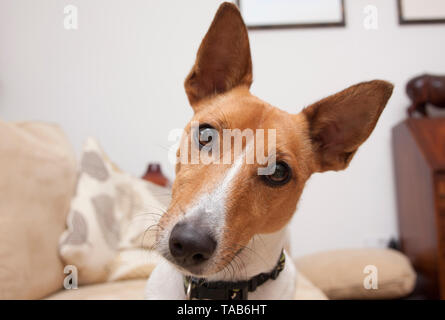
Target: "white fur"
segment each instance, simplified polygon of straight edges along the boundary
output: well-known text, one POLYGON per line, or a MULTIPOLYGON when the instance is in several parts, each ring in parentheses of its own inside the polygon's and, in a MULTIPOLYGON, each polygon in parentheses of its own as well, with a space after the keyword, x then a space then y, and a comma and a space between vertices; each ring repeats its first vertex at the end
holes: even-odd
MULTIPOLYGON (((223 280, 229 281, 234 280, 248 279, 262 272, 268 272, 274 267, 277 262, 286 237, 286 230, 284 229, 276 233, 265 235, 257 235, 248 244, 248 249, 244 249, 239 256, 242 260, 246 268, 239 269, 235 268, 234 274, 227 272, 219 272, 208 279, 212 281, 223 280), (249 251, 254 250, 256 253, 249 251)), ((146 298, 152 300, 182 300, 186 298, 183 285, 183 276, 176 267, 169 263, 165 262, 157 266, 152 273, 147 283, 146 290, 146 298)), ((286 252, 286 262, 285 267, 276 280, 269 280, 248 295, 249 300, 261 299, 262 300, 293 299, 295 295, 297 273, 293 263, 286 252)))

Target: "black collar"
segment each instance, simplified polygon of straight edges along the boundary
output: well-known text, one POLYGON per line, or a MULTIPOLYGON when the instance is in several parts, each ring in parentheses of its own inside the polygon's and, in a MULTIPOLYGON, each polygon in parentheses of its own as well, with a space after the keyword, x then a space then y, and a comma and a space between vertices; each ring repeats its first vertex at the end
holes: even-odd
POLYGON ((275 280, 284 268, 285 262, 285 256, 282 250, 279 260, 274 268, 271 272, 259 274, 247 281, 231 282, 220 281, 208 282, 203 278, 198 278, 190 276, 184 276, 184 289, 188 299, 201 299, 224 300, 247 300, 248 292, 252 292, 256 290, 256 288, 264 283, 268 280, 271 279, 275 280))

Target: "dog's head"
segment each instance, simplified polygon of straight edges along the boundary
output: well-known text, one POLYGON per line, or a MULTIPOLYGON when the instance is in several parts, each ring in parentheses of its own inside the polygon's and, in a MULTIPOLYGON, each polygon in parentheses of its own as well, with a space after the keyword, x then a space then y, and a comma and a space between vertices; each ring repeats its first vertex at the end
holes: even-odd
POLYGON ((357 84, 308 107, 298 114, 289 114, 252 95, 249 91, 252 80, 252 65, 247 30, 238 10, 233 4, 224 3, 220 7, 198 51, 196 61, 185 81, 185 89, 194 112, 191 122, 186 126, 177 155, 176 179, 173 186, 171 205, 160 221, 157 235, 159 252, 183 271, 200 276, 207 276, 223 269, 247 245, 254 235, 273 233, 284 228, 289 221, 295 210, 306 181, 315 172, 345 169, 359 147, 371 133, 392 92, 393 85, 379 80, 357 84), (208 155, 207 161, 192 159, 195 154, 208 155), (263 154, 268 163, 258 160, 263 154), (234 140, 241 135, 236 148, 234 140))

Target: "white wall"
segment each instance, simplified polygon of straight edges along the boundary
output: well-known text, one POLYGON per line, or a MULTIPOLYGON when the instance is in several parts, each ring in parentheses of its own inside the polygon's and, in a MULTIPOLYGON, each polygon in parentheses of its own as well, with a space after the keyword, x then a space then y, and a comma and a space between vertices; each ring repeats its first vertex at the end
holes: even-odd
MULTIPOLYGON (((57 122, 64 128, 78 151, 87 135, 98 137, 109 156, 124 169, 138 175, 143 172, 148 161, 158 160, 163 163, 168 174, 173 177, 173 166, 167 163, 168 133, 172 128, 181 128, 192 115, 181 84, 192 64, 196 50, 220 1, 200 0, 119 0, 56 0, 1 0, 0 8, 0 117, 7 120, 40 120, 57 122), (79 13, 79 30, 69 32, 63 28, 63 7, 68 4, 78 5, 79 13)), ((288 111, 297 112, 305 105, 354 83, 375 78, 387 79, 396 84, 396 90, 373 135, 358 153, 347 172, 318 174, 309 181, 292 226, 293 251, 299 254, 330 248, 362 246, 379 238, 387 238, 397 234, 395 201, 390 138, 390 128, 402 119, 408 101, 404 92, 404 84, 412 76, 424 71, 445 74, 445 25, 400 27, 397 22, 396 0, 346 0, 347 28, 332 29, 256 31, 250 33, 255 79, 252 91, 263 99, 288 111), (379 15, 379 30, 366 31, 363 26, 364 7, 369 4, 377 6, 379 15)))

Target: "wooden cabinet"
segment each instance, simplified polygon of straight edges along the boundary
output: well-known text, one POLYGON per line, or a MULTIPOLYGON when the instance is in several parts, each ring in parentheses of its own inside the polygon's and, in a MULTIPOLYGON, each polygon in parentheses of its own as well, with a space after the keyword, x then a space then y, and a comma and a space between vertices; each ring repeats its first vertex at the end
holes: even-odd
POLYGON ((419 282, 428 298, 445 299, 445 119, 425 119, 407 119, 393 128, 393 147, 398 209, 399 230, 401 249, 410 259, 418 273, 419 282))

